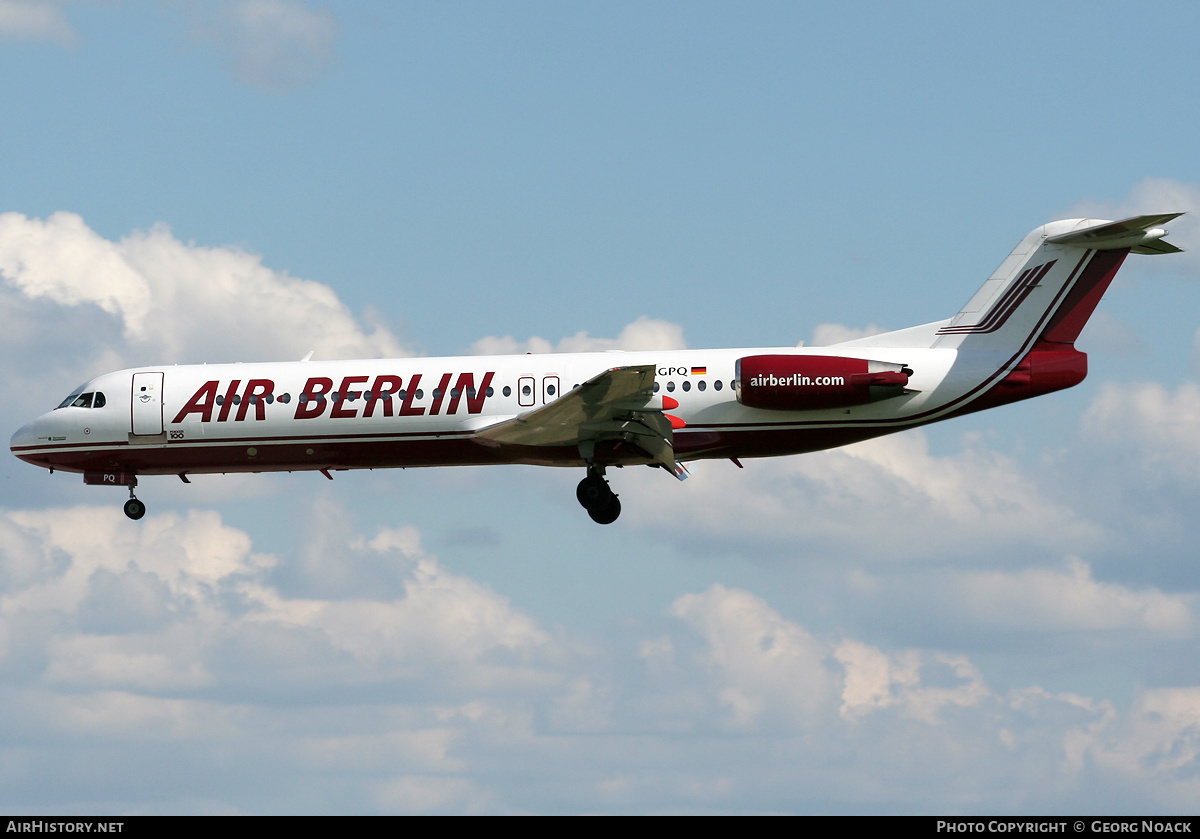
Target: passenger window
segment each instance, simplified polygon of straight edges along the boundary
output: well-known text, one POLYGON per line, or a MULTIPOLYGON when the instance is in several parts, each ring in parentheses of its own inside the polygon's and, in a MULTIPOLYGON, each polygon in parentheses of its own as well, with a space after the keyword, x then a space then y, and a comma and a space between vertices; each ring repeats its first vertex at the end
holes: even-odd
POLYGON ((278 401, 283 404, 286 404, 290 402, 290 394, 284 393, 278 397, 278 401))
POLYGON ((675 389, 675 384, 673 381, 669 381, 666 386, 667 392, 673 392, 675 389))
POLYGON ((685 379, 682 383, 682 387, 683 391, 688 392, 691 388, 691 382, 685 379))
POLYGON ((502 392, 503 396, 507 397, 511 396, 511 387, 505 385, 502 392))
POLYGON ((697 384, 697 389, 702 392, 706 390, 706 384, 705 380, 700 380, 697 384))
POLYGON ((660 383, 656 381, 653 386, 653 392, 657 393, 660 389, 660 383))
POLYGON ((494 394, 494 390, 490 385, 486 390, 486 396, 491 398, 494 394))
POLYGON ((719 392, 722 388, 722 381, 717 379, 714 383, 714 389, 719 392))

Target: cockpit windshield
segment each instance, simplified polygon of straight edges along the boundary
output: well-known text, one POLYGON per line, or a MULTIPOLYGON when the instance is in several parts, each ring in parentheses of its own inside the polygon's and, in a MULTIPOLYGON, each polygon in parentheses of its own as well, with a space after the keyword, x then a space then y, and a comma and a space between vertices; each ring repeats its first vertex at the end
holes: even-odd
POLYGON ((105 395, 101 392, 88 392, 84 393, 74 392, 57 406, 56 410, 68 407, 93 408, 98 408, 103 407, 106 403, 105 395))

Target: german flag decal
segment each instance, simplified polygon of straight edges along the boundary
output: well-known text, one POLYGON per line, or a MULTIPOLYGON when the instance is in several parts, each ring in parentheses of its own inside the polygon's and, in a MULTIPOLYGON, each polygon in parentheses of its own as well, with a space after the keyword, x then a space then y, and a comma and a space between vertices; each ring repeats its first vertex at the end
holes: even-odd
POLYGON ((702 375, 706 374, 707 370, 706 366, 692 366, 691 369, 691 375, 702 375))

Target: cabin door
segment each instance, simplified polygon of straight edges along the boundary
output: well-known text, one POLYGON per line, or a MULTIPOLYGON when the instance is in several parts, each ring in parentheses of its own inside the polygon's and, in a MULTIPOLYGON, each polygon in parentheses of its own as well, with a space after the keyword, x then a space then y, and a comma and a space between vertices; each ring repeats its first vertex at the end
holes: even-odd
POLYGON ((163 418, 163 384, 164 374, 160 372, 133 373, 132 388, 131 428, 133 434, 139 436, 161 435, 164 431, 163 418))

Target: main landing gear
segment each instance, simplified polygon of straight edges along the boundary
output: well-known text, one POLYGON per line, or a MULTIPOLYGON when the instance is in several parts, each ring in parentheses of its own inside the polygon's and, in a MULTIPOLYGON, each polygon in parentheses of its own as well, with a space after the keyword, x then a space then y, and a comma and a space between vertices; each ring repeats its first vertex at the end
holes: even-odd
POLYGON ((604 478, 602 467, 589 467, 587 475, 577 486, 577 500, 587 511, 592 520, 600 524, 610 524, 619 517, 621 510, 619 499, 604 478))

